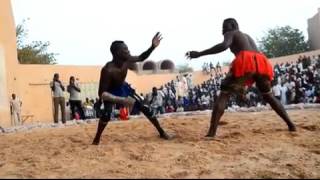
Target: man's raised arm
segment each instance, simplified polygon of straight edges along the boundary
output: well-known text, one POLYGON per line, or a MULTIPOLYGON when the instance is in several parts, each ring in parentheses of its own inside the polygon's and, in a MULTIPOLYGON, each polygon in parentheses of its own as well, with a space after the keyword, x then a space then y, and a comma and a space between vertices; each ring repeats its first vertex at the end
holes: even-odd
POLYGON ((149 48, 144 52, 140 55, 138 56, 133 56, 131 60, 129 61, 133 63, 137 62, 141 62, 148 58, 155 48, 159 46, 160 42, 162 39, 160 32, 159 32, 153 37, 152 42, 152 44, 150 48, 149 48))
POLYGON ((231 45, 233 41, 233 37, 234 33, 233 32, 229 32, 224 34, 224 40, 223 42, 216 45, 211 48, 208 49, 200 52, 196 51, 190 51, 186 53, 186 56, 191 59, 194 58, 198 58, 198 57, 212 54, 216 54, 224 51, 228 49, 231 45))

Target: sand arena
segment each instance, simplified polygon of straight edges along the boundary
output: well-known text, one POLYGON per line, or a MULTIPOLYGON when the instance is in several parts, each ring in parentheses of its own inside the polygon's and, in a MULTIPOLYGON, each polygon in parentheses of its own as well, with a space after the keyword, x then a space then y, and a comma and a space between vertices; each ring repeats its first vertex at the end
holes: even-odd
POLYGON ((109 125, 102 138, 101 145, 97 146, 90 145, 96 130, 96 123, 55 128, 35 129, 31 131, 0 135, 0 178, 7 178, 320 178, 320 121, 320 113, 316 108, 306 110, 292 110, 288 111, 298 129, 295 133, 288 132, 287 128, 280 118, 272 111, 252 112, 227 112, 221 121, 217 137, 213 140, 203 138, 209 126, 210 112, 203 112, 194 114, 172 115, 160 118, 161 123, 168 132, 175 135, 174 140, 166 141, 159 139, 155 130, 145 118, 140 118, 125 122, 114 122, 109 125))

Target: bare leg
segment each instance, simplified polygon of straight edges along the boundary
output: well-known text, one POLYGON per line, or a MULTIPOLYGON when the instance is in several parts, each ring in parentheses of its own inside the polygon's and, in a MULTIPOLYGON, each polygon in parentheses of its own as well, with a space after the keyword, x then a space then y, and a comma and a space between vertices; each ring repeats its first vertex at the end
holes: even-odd
POLYGON ((270 104, 270 105, 276 112, 286 123, 289 129, 289 131, 296 131, 296 127, 295 126, 290 119, 286 111, 280 101, 272 94, 271 89, 271 83, 268 79, 267 77, 257 75, 255 78, 258 89, 262 92, 270 92, 268 93, 263 93, 263 97, 266 102, 270 104))
POLYGON ((206 137, 214 137, 216 134, 217 129, 218 125, 220 119, 224 113, 226 105, 230 97, 230 95, 229 94, 225 92, 221 92, 221 93, 217 99, 213 107, 212 113, 211 120, 210 128, 208 134, 207 133, 206 137))
POLYGON ((153 114, 149 109, 149 108, 145 106, 139 101, 137 102, 140 110, 149 120, 156 128, 158 131, 160 135, 160 139, 161 138, 168 140, 172 138, 162 129, 162 128, 159 123, 159 122, 155 116, 153 116, 153 114))
POLYGON ((109 121, 105 122, 100 119, 97 130, 96 135, 92 143, 92 145, 99 145, 101 136, 104 130, 108 123, 108 122, 109 121))
POLYGON ((101 136, 104 130, 111 118, 112 108, 112 104, 108 103, 104 103, 104 108, 102 116, 101 116, 99 121, 97 130, 96 135, 93 141, 92 145, 99 145, 101 136))
POLYGON ((296 127, 295 126, 290 119, 286 111, 283 106, 278 99, 277 99, 270 93, 268 93, 263 95, 264 100, 270 104, 270 105, 276 112, 286 123, 289 129, 289 131, 296 131, 296 127))

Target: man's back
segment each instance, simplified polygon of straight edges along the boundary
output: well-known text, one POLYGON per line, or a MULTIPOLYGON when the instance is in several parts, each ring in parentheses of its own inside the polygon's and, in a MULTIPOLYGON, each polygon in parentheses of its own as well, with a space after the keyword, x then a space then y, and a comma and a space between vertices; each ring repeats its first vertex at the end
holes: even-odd
POLYGON ((235 55, 239 53, 241 51, 245 50, 250 51, 254 51, 258 52, 258 49, 253 39, 248 35, 238 30, 236 30, 229 33, 232 33, 232 43, 230 47, 230 49, 235 55))

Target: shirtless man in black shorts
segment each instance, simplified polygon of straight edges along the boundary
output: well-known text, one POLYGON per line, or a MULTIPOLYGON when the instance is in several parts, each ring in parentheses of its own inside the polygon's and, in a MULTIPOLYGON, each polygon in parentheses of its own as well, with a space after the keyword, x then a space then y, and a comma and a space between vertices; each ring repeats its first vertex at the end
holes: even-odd
POLYGON ((154 125, 158 131, 161 138, 166 139, 170 139, 170 138, 160 125, 156 117, 154 117, 152 113, 147 106, 144 105, 141 98, 140 98, 125 80, 127 75, 128 69, 132 64, 137 62, 141 62, 148 58, 155 48, 159 45, 162 38, 159 32, 153 37, 151 47, 139 56, 132 56, 129 51, 127 45, 122 41, 114 41, 110 48, 113 58, 111 62, 109 62, 102 68, 100 76, 99 90, 98 95, 103 100, 104 104, 104 109, 102 115, 99 122, 97 132, 92 144, 94 145, 98 145, 100 141, 101 135, 111 118, 112 106, 113 104, 117 104, 125 106, 130 107, 136 106, 150 121, 154 125))

